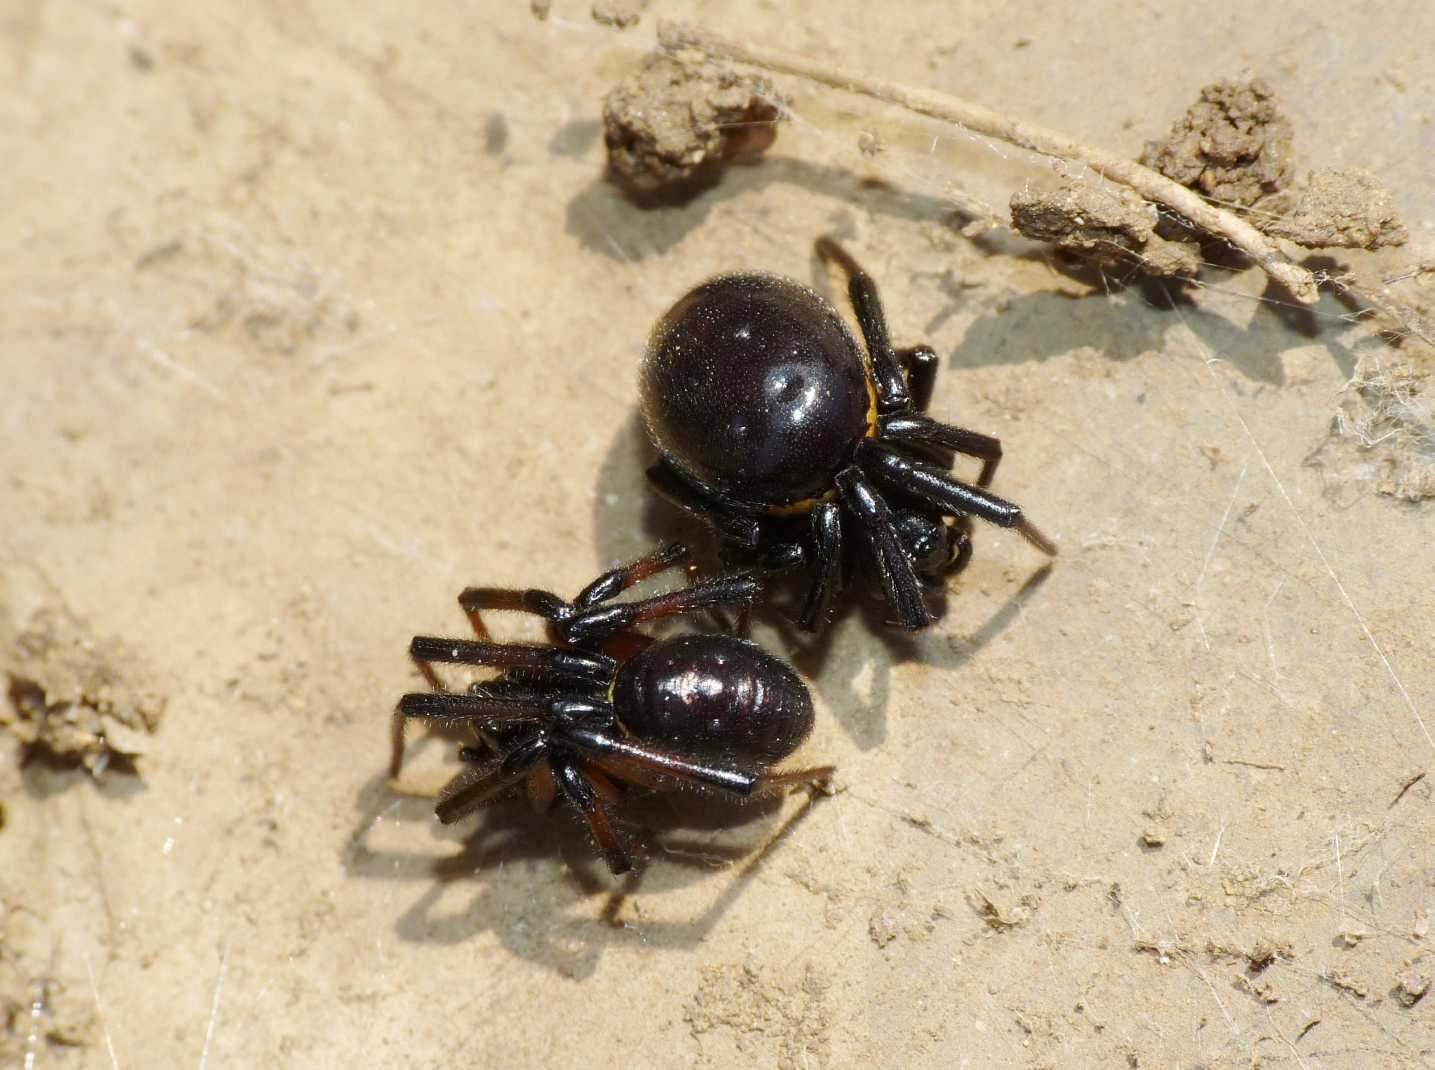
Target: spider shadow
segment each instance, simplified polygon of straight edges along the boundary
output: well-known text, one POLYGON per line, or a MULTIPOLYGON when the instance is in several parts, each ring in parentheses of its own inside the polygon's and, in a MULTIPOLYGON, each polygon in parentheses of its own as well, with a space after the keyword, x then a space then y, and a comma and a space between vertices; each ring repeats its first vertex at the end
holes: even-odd
POLYGON ((963 596, 952 585, 929 594, 934 620, 930 630, 909 634, 891 626, 883 603, 870 596, 870 585, 862 576, 854 577, 850 594, 828 628, 814 635, 799 632, 791 617, 773 609, 763 615, 788 642, 791 660, 819 691, 852 742, 865 751, 886 743, 893 668, 912 661, 930 671, 958 671, 1012 624, 1053 573, 1054 563, 1049 561, 1038 567, 976 630, 963 637, 953 636, 950 624, 944 625, 949 604, 963 596), (869 642, 875 637, 885 648, 886 658, 872 661, 869 642), (869 663, 874 666, 864 697, 861 681, 869 663))
MULTIPOLYGON (((549 814, 537 814, 522 799, 496 804, 458 827, 439 826, 433 815, 433 797, 397 790, 385 774, 376 774, 359 787, 356 818, 342 853, 349 877, 426 885, 395 922, 395 934, 405 942, 450 945, 489 933, 512 954, 576 981, 592 976, 605 949, 636 944, 663 950, 690 949, 703 941, 742 894, 762 865, 814 805, 812 795, 794 809, 780 797, 739 803, 690 791, 636 795, 622 807, 625 835, 639 847, 638 868, 619 878, 605 869, 580 821, 566 807, 549 814), (667 894, 723 873, 730 874, 698 915, 680 920, 622 920, 623 909, 631 897, 667 894), (417 836, 419 824, 430 827, 433 847, 449 846, 449 851, 373 846, 377 830, 386 823, 401 826, 402 832, 382 832, 383 839, 417 836), (590 904, 597 896, 605 899, 595 918, 590 904), (456 907, 449 904, 472 888, 472 896, 456 907)), ((416 754, 443 740, 425 735, 409 749, 416 754)))
MULTIPOLYGON (((955 643, 941 623, 948 601, 960 596, 951 588, 933 595, 934 628, 914 635, 889 626, 884 602, 871 596, 871 587, 862 576, 854 576, 831 623, 816 635, 799 632, 793 621, 804 589, 802 577, 773 581, 772 597, 761 600, 753 616, 759 642, 778 643, 833 714, 850 740, 865 752, 886 742, 893 667, 908 662, 957 669, 1006 628, 1051 572, 1044 566, 973 634, 955 643)), ((614 437, 599 469, 594 503, 594 539, 601 568, 634 559, 659 543, 679 539, 692 547, 705 571, 722 570, 715 539, 705 524, 662 500, 647 487, 643 472, 656 457, 636 411, 614 437)), ((976 536, 980 553, 981 528, 976 536)))
MULTIPOLYGON (((881 607, 866 600, 844 599, 832 626, 815 636, 800 634, 790 620, 793 600, 800 595, 800 579, 774 583, 775 599, 763 598, 753 612, 757 640, 771 646, 766 637, 774 633, 797 668, 833 710, 849 736, 865 751, 886 739, 886 710, 890 695, 890 665, 916 656, 910 638, 882 626, 881 607), (870 663, 873 676, 866 697, 854 685, 870 663), (867 632, 879 636, 887 657, 872 657, 867 632), (843 624, 851 617, 862 618, 855 628, 843 624), (839 631, 844 635, 840 645, 834 642, 839 631)), ((614 437, 599 471, 594 510, 594 536, 602 567, 633 559, 660 543, 679 539, 692 548, 704 572, 724 571, 716 539, 706 524, 663 500, 648 488, 643 472, 658 456, 647 439, 640 416, 636 411, 614 437)))

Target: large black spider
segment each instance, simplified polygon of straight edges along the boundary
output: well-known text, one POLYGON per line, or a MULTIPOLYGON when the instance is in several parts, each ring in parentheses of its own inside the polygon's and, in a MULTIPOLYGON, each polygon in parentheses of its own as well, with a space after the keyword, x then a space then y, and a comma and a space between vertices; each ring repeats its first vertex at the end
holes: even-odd
POLYGON ((435 814, 447 824, 523 788, 538 810, 565 799, 580 812, 613 873, 631 869, 631 853, 616 830, 611 809, 629 783, 668 791, 686 783, 744 797, 826 780, 831 766, 773 773, 769 768, 794 752, 810 733, 814 708, 806 685, 786 663, 743 638, 728 634, 687 634, 658 640, 635 629, 644 621, 737 605, 743 622, 759 587, 751 573, 727 575, 641 600, 618 603, 609 600, 637 582, 666 569, 692 564, 686 546, 673 544, 599 577, 570 602, 542 589, 468 588, 458 597, 479 641, 417 636, 409 651, 434 691, 404 695, 397 708, 401 717, 473 726, 483 745, 464 747, 459 755, 471 765, 446 787, 435 814), (497 608, 535 613, 548 621, 552 644, 493 643, 480 612, 497 608), (447 692, 432 667, 437 662, 499 668, 499 677, 471 684, 466 692, 447 692))
POLYGON ((900 627, 915 631, 933 620, 924 592, 968 564, 970 516, 1015 529, 1042 552, 1054 556, 1057 547, 1026 519, 1019 507, 987 491, 1003 453, 999 439, 925 417, 939 361, 930 346, 893 349, 875 283, 833 238, 817 240, 816 254, 842 268, 866 346, 865 353, 833 308, 812 290, 786 277, 757 273, 719 275, 686 294, 657 322, 640 373, 642 414, 661 459, 646 473, 656 492, 712 524, 730 555, 770 573, 808 566, 814 575, 797 623, 812 632, 825 622, 847 571, 844 543, 857 535, 868 570, 882 589, 900 627), (975 486, 948 475, 958 453, 984 462, 975 486))

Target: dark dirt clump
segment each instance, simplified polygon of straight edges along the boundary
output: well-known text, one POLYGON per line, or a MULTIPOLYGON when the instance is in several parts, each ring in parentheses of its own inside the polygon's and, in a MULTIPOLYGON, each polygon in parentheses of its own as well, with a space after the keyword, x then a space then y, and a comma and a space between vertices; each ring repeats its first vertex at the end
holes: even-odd
POLYGON ((736 156, 760 154, 774 141, 778 112, 761 82, 710 62, 692 62, 672 56, 655 56, 611 90, 604 101, 605 139, 611 173, 630 191, 646 193, 683 186, 736 156))
POLYGON ((1359 168, 1313 171, 1306 186, 1300 191, 1293 210, 1261 226, 1272 236, 1286 238, 1308 248, 1334 247, 1371 249, 1405 244, 1408 232, 1396 216, 1392 194, 1367 171, 1359 168))
POLYGON ((1013 195, 1010 204, 1014 229, 1026 237, 1054 243, 1059 249, 1111 268, 1137 263, 1150 274, 1161 276, 1193 276, 1202 265, 1195 245, 1165 240, 1156 233, 1157 209, 1132 191, 1116 188, 1103 188, 1068 180, 1056 189, 1041 194, 1026 189, 1013 195))
POLYGON ((1293 168, 1291 124, 1280 113, 1274 93, 1264 81, 1256 79, 1246 82, 1220 81, 1202 88, 1198 101, 1175 123, 1164 140, 1149 142, 1139 162, 1218 202, 1248 208, 1289 185, 1293 168))

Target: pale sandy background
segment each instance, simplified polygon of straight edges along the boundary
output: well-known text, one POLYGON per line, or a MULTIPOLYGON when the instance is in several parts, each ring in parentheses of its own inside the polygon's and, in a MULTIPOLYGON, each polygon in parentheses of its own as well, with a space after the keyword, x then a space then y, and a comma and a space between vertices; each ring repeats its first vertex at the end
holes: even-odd
MULTIPOLYGON (((948 182, 998 204, 1046 165, 828 91, 782 81, 795 113, 769 158, 682 207, 639 211, 602 180, 600 98, 649 46, 656 16, 681 16, 964 95, 1135 155, 1213 79, 1253 69, 1275 86, 1295 127, 1300 167, 1362 164, 1394 189, 1413 242, 1378 259, 1341 257, 1374 277, 1434 256, 1435 34, 1428 3, 1287 5, 983 3, 893 5, 874 22, 871 3, 659 3, 622 36, 562 0, 543 24, 520 3, 5 3, 0 8, 0 611, 10 633, 41 607, 64 607, 101 643, 126 642, 130 682, 168 698, 139 779, 4 763, 0 865, 10 977, 22 1004, 42 977, 75 1047, 31 1040, 28 1012, 10 1023, 6 1058, 37 1067, 471 1066, 1418 1067, 1435 1060, 1435 997, 1404 1007, 1393 990, 1435 971, 1432 778, 1396 794, 1435 757, 1431 507, 1378 494, 1361 458, 1328 437, 1343 383, 1382 343, 1332 298, 1303 313, 1254 273, 1215 270, 1177 311, 1141 288, 1105 292, 1055 270, 1044 250, 999 233, 970 241, 944 225, 948 182), (998 480, 1064 547, 1047 580, 1017 538, 986 529, 944 621, 910 645, 882 639, 857 614, 842 622, 819 669, 820 724, 805 755, 838 763, 844 791, 806 812, 753 868, 740 863, 803 809, 798 798, 723 835, 705 809, 658 831, 655 862, 623 903, 571 825, 505 810, 446 831, 384 782, 389 708, 417 680, 403 652, 413 632, 462 632, 454 594, 471 581, 534 583, 566 592, 678 527, 644 496, 633 406, 636 363, 651 322, 705 275, 750 265, 815 280, 811 239, 835 228, 880 281, 898 339, 931 341, 944 360, 933 412, 1002 435, 1008 452, 998 480), (857 136, 875 128, 890 148, 868 160, 857 136)), ((439 783, 453 747, 415 743, 414 779, 439 783)))

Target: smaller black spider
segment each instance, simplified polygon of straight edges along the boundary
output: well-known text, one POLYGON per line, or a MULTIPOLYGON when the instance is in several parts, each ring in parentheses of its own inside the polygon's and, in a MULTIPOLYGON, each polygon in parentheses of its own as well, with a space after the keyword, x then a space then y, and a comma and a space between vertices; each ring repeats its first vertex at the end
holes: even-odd
POLYGON ((913 631, 932 623, 924 590, 936 587, 970 560, 970 517, 1015 529, 1042 552, 1054 556, 1057 547, 1028 521, 1019 507, 987 491, 1003 453, 995 437, 932 420, 923 414, 931 398, 938 358, 929 346, 893 349, 875 283, 834 239, 820 238, 815 252, 847 273, 850 298, 866 344, 865 353, 835 311, 812 290, 786 277, 759 273, 727 274, 702 284, 679 300, 654 328, 641 371, 641 405, 648 432, 662 457, 647 473, 656 492, 712 524, 730 555, 770 573, 808 566, 814 575, 797 623, 811 632, 825 623, 848 568, 844 544, 855 534, 861 560, 883 591, 899 626, 913 631), (950 477, 956 453, 977 457, 984 463, 975 485, 950 477))
POLYGON ((691 558, 685 546, 673 544, 599 577, 570 602, 542 589, 468 588, 459 596, 479 641, 421 636, 413 638, 409 651, 434 691, 404 695, 397 708, 401 717, 472 726, 483 745, 463 748, 459 755, 471 765, 448 785, 435 811, 446 824, 522 789, 541 811, 564 798, 583 816, 610 869, 617 875, 632 868, 632 854, 616 830, 612 810, 627 784, 669 791, 687 783, 745 797, 827 780, 831 766, 773 773, 769 768, 794 752, 812 730, 813 705, 806 685, 786 663, 745 639, 730 634, 687 634, 658 640, 635 629, 641 622, 735 605, 744 624, 759 585, 750 573, 728 575, 637 601, 611 603, 613 596, 654 574, 683 564, 692 580, 691 558), (492 643, 480 612, 496 608, 538 614, 548 622, 552 645, 492 643), (499 677, 471 684, 466 692, 446 692, 432 667, 437 662, 499 668, 499 677))

